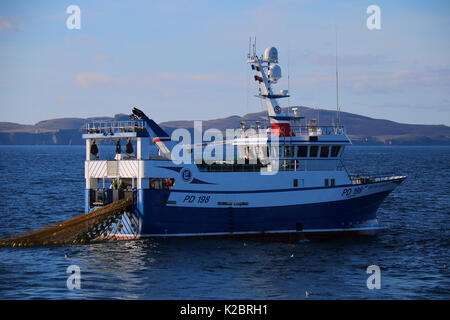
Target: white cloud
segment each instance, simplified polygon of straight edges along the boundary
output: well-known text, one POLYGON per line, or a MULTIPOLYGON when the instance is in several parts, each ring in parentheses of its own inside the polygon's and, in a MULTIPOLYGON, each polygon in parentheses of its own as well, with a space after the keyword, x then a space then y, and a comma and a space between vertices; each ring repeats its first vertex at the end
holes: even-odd
POLYGON ((175 73, 155 74, 149 74, 131 77, 112 77, 101 73, 91 72, 80 72, 75 76, 75 80, 78 85, 85 88, 98 87, 116 87, 124 85, 126 83, 131 83, 147 87, 158 88, 164 89, 166 87, 171 87, 175 81, 184 83, 183 87, 189 86, 189 83, 200 82, 208 83, 212 81, 219 81, 232 83, 236 81, 235 76, 231 75, 225 76, 217 74, 179 74, 175 73))
POLYGON ((13 21, 17 19, 15 18, 7 18, 3 16, 0 16, 0 33, 5 32, 3 31, 8 31, 21 32, 21 29, 18 27, 14 25, 13 21))
MULTIPOLYGON (((339 82, 341 87, 344 92, 352 92, 358 94, 383 94, 412 91, 415 92, 441 92, 450 90, 450 68, 440 67, 442 68, 425 68, 421 70, 408 69, 388 71, 383 72, 379 71, 366 70, 365 72, 357 71, 343 70, 339 76, 339 82)), ((332 72, 309 72, 301 74, 301 77, 290 82, 294 85, 309 86, 320 86, 328 88, 332 88, 336 80, 332 72)))
POLYGON ((196 80, 197 81, 207 81, 220 79, 223 76, 216 74, 161 74, 156 76, 158 77, 156 78, 167 79, 172 79, 188 81, 196 80))
POLYGON ((449 69, 425 70, 422 71, 407 69, 377 74, 373 74, 369 73, 363 76, 359 75, 351 76, 345 80, 346 84, 351 86, 352 90, 358 93, 386 93, 399 92, 411 90, 418 91, 438 91, 450 89, 450 74, 449 69))
POLYGON ((97 41, 94 37, 83 34, 79 35, 69 36, 64 36, 64 39, 65 43, 70 44, 80 45, 79 44, 83 43, 87 44, 91 46, 93 45, 97 45, 97 41))
MULTIPOLYGON (((338 57, 338 64, 342 66, 370 66, 391 63, 394 61, 383 55, 363 54, 358 55, 347 55, 338 57)), ((336 62, 336 58, 335 55, 324 55, 314 52, 304 52, 299 55, 302 59, 315 65, 330 66, 335 66, 336 62)))
POLYGON ((108 59, 110 57, 106 54, 100 53, 96 54, 93 57, 94 60, 99 61, 104 61, 108 59))
POLYGON ((69 97, 60 95, 55 97, 55 101, 60 103, 64 103, 68 101, 68 98, 69 97))
POLYGON ((116 87, 121 85, 125 82, 124 79, 118 78, 114 78, 103 74, 92 72, 81 72, 76 75, 75 80, 78 85, 84 88, 101 87, 116 87))

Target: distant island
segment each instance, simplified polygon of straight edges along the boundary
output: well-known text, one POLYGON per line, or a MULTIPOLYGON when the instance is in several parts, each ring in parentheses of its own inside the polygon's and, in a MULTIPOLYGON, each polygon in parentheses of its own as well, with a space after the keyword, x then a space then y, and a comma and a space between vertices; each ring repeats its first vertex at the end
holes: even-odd
MULTIPOLYGON (((341 112, 342 123, 346 128, 347 133, 355 145, 450 145, 450 127, 445 125, 429 125, 397 123, 389 120, 377 119, 350 113, 341 112)), ((41 121, 33 125, 26 125, 8 122, 0 122, 0 145, 84 145, 81 134, 86 123, 94 121, 121 120, 128 120, 129 116, 125 114, 118 114, 113 117, 71 118, 63 118, 41 121)), ((266 112, 247 114, 243 116, 232 116, 224 118, 203 121, 203 130, 210 128, 216 128, 220 130, 238 128, 241 121, 248 119, 257 120, 267 119, 266 112)), ((335 123, 336 115, 335 111, 305 107, 298 107, 299 115, 309 119, 315 118, 319 120, 319 125, 331 125, 335 123)), ((193 121, 170 121, 160 123, 160 126, 170 133, 177 128, 193 128, 193 121)), ((151 118, 151 112, 147 112, 151 118)))

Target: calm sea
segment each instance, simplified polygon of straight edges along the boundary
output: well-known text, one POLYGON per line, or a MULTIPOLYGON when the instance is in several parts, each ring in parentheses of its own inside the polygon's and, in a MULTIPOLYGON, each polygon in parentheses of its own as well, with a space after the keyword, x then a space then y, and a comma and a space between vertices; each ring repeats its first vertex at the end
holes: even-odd
MULTIPOLYGON (((409 177, 384 202, 378 212, 380 221, 390 228, 387 232, 368 239, 354 238, 324 242, 303 242, 294 244, 249 242, 230 240, 144 240, 77 246, 25 248, 0 248, 0 299, 281 299, 450 299, 449 259, 450 227, 450 147, 392 147, 349 147, 344 155, 348 171, 378 174, 387 173, 405 174, 409 177), (369 265, 378 265, 381 269, 381 289, 369 290, 366 285, 367 276, 366 270, 369 265), (66 285, 69 265, 78 265, 81 271, 81 289, 69 290, 66 285)), ((84 204, 84 146, 0 146, 0 182, 2 193, 0 203, 0 236, 49 225, 82 213, 84 204)))

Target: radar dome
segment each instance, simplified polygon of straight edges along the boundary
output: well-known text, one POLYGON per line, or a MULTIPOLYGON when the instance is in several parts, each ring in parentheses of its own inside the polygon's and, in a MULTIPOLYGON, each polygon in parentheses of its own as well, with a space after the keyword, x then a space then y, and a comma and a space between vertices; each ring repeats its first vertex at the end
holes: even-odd
POLYGON ((270 80, 270 81, 275 82, 279 80, 282 77, 281 72, 281 68, 277 65, 271 65, 269 69, 269 73, 268 73, 270 80))
POLYGON ((267 47, 264 53, 264 60, 268 62, 271 62, 278 63, 278 52, 276 48, 274 47, 267 47))

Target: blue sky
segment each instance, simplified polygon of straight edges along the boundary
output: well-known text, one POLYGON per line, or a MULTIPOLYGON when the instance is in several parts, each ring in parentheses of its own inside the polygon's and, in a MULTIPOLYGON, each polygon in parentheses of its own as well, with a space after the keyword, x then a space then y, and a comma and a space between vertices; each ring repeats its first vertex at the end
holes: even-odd
POLYGON ((129 113, 133 105, 141 108, 158 122, 171 120, 198 119, 203 120, 260 111, 265 109, 254 95, 258 91, 246 61, 249 36, 256 36, 258 53, 262 53, 267 46, 273 45, 278 48, 283 77, 276 90, 287 88, 288 68, 290 73, 291 104, 330 109, 335 109, 335 26, 338 34, 340 89, 340 104, 343 111, 408 123, 450 124, 450 3, 446 1, 221 1, 15 1, 0 1, 0 120, 30 124, 47 119, 63 117, 88 117, 129 113), (66 8, 73 3, 81 8, 81 30, 68 30, 66 8), (373 3, 381 8, 381 30, 368 30, 366 8, 373 3))

